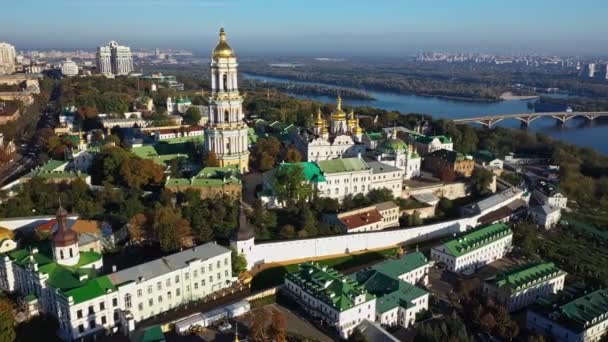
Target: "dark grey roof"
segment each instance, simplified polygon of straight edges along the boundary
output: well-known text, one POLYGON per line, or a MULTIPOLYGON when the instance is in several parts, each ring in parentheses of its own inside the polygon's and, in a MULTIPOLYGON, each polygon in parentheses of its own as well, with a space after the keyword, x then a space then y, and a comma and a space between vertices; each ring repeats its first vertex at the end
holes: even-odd
POLYGON ((367 162, 368 166, 372 169, 373 174, 389 173, 392 172, 402 171, 402 170, 394 166, 384 163, 376 161, 369 161, 367 162))
POLYGON ((206 260, 226 253, 230 253, 229 249, 215 243, 206 243, 206 244, 195 247, 136 266, 119 271, 108 275, 114 285, 118 285, 133 281, 139 281, 140 278, 151 279, 179 269, 185 268, 190 261, 197 259, 206 260))
POLYGON ((357 326, 358 330, 365 336, 367 341, 382 342, 399 342, 399 340, 392 335, 378 324, 365 319, 357 326))
POLYGON ((554 212, 559 211, 560 211, 560 208, 555 206, 550 206, 552 205, 544 204, 546 205, 538 206, 531 208, 532 211, 538 213, 546 215, 548 215, 554 212))

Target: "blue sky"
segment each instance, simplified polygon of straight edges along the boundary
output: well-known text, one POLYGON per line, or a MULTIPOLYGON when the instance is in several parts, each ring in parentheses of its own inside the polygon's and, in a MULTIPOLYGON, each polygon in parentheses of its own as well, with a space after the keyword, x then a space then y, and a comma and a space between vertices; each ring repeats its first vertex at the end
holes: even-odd
POLYGON ((0 16, 0 41, 9 41, 19 48, 80 48, 91 49, 109 40, 116 40, 136 48, 171 47, 204 51, 212 49, 220 26, 225 26, 232 44, 240 54, 307 53, 335 55, 399 55, 427 50, 458 51, 566 53, 575 55, 590 54, 608 54, 608 1, 604 0, 323 0, 20 0, 4 2, 0 16))

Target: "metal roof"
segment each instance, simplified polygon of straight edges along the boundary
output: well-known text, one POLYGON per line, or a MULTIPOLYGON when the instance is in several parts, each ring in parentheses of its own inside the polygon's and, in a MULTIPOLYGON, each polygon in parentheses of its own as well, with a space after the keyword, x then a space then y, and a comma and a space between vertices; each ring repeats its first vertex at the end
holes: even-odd
POLYGON ((192 261, 196 259, 205 260, 231 252, 228 248, 219 245, 215 243, 208 243, 203 245, 198 246, 139 265, 113 273, 108 276, 114 285, 118 285, 133 281, 138 281, 142 278, 149 279, 155 278, 179 269, 185 268, 192 261))

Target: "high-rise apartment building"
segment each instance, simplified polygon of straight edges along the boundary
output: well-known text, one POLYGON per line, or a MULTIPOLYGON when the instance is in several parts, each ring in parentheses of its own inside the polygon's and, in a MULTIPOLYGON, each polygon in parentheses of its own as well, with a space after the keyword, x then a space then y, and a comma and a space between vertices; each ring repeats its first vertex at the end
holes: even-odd
POLYGON ((130 47, 119 45, 116 41, 112 41, 106 46, 102 46, 98 47, 97 58, 97 65, 99 73, 110 75, 110 74, 117 75, 126 75, 133 71, 133 61, 130 47))
POLYGON ((0 42, 0 74, 9 74, 14 72, 15 70, 16 56, 16 52, 14 46, 4 42, 0 42))
POLYGON ((588 77, 590 78, 594 78, 596 70, 596 64, 594 63, 589 63, 588 66, 588 77))

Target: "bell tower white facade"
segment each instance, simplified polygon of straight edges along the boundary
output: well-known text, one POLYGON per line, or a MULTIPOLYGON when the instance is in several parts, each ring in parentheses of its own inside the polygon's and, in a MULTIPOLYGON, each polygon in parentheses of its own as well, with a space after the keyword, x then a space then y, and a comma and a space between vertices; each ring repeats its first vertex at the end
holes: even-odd
POLYGON ((242 108, 243 100, 238 90, 237 70, 238 64, 234 52, 227 42, 223 27, 220 31, 220 40, 213 52, 210 68, 211 75, 211 95, 209 101, 209 124, 205 133, 205 152, 214 152, 221 166, 237 166, 241 172, 247 172, 249 159, 248 142, 248 128, 243 120, 244 116, 242 108))

